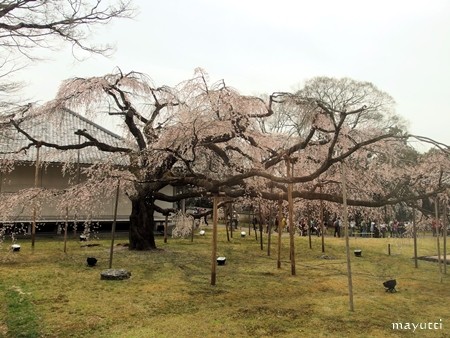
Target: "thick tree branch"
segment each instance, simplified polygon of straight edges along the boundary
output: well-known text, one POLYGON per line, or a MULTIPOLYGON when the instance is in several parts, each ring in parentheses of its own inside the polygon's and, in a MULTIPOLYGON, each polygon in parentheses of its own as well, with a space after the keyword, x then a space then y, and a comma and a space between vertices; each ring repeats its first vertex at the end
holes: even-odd
POLYGON ((80 143, 68 145, 63 145, 52 143, 37 139, 33 137, 28 133, 20 127, 19 123, 13 120, 10 120, 11 124, 15 127, 17 131, 26 137, 31 143, 27 146, 20 150, 29 149, 32 145, 39 146, 43 146, 56 149, 63 150, 72 150, 81 149, 89 147, 95 147, 102 151, 109 152, 113 152, 130 153, 133 151, 128 148, 118 147, 112 146, 99 141, 93 137, 83 130, 78 130, 73 134, 85 136, 89 141, 89 142, 80 143))

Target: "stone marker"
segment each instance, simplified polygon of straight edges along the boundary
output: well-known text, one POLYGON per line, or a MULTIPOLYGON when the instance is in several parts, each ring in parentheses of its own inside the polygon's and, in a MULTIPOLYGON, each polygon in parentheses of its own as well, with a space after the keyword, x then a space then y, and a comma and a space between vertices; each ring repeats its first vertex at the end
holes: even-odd
POLYGON ((101 280, 120 280, 129 279, 132 273, 124 269, 108 269, 101 272, 101 280))

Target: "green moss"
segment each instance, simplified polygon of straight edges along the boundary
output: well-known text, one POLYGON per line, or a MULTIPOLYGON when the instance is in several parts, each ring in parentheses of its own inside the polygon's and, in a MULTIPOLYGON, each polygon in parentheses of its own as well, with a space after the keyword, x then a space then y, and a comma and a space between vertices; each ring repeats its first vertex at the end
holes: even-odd
POLYGON ((32 296, 28 293, 20 286, 14 286, 5 290, 3 286, 1 289, 5 299, 6 309, 5 321, 7 329, 7 336, 17 338, 21 337, 26 338, 40 337, 39 323, 39 319, 35 311, 35 308, 32 302, 32 296))

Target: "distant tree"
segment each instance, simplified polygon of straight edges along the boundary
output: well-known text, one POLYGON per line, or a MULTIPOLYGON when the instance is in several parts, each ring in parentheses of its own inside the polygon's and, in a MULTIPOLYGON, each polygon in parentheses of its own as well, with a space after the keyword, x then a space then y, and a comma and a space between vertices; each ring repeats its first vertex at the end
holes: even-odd
MULTIPOLYGON (((348 169, 347 180, 350 205, 373 208, 405 201, 415 202, 421 196, 430 196, 445 189, 449 183, 439 179, 439 170, 429 163, 430 158, 421 156, 408 144, 409 140, 418 139, 433 144, 433 140, 408 134, 403 119, 394 113, 394 99, 370 83, 357 81, 347 78, 339 79, 320 77, 307 81, 304 87, 294 94, 285 93, 275 99, 280 104, 275 107, 273 116, 259 120, 263 130, 278 134, 281 151, 275 150, 272 156, 265 161, 265 167, 279 177, 272 177, 267 173, 263 176, 281 184, 276 185, 286 193, 286 188, 280 177, 285 169, 277 168, 288 157, 297 159, 294 165, 295 175, 292 181, 296 182, 294 196, 299 198, 317 200, 325 200, 337 203, 342 203, 339 162, 344 160, 348 169), (427 166, 435 170, 428 171, 427 166)), ((445 151, 441 151, 439 163, 448 168, 448 156, 445 151)), ((263 188, 262 193, 265 198, 277 198, 278 192, 273 193, 263 188)), ((444 144, 440 144, 442 150, 449 149, 444 144)))

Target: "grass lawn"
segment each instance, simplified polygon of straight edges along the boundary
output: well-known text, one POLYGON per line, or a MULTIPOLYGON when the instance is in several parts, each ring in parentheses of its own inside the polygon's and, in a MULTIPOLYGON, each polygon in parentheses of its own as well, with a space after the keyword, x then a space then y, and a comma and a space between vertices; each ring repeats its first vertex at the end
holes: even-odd
MULTIPOLYGON (((76 239, 69 240, 67 253, 63 252, 62 237, 38 238, 33 253, 29 239, 20 239, 21 251, 11 252, 7 239, 0 247, 0 337, 268 337, 450 337, 450 277, 440 273, 437 263, 420 261, 418 269, 414 268, 412 239, 392 239, 350 238, 351 249, 362 249, 362 257, 351 256, 352 263, 355 311, 350 313, 346 270, 345 241, 341 238, 326 237, 326 260, 322 253, 320 238, 314 237, 310 250, 307 237, 296 237, 296 276, 291 276, 288 248, 289 237, 284 233, 281 269, 277 269, 276 233, 273 237, 271 256, 267 256, 267 238, 262 251, 253 234, 242 239, 237 232, 229 243, 223 228, 219 229, 218 255, 227 257, 226 265, 217 267, 217 286, 210 286, 211 252, 211 227, 205 227, 206 236, 196 235, 193 242, 189 239, 171 239, 165 244, 161 238, 156 239, 160 250, 151 252, 134 252, 121 245, 115 246, 113 267, 128 269, 132 275, 130 279, 122 281, 99 280, 101 271, 108 268, 110 239, 91 240, 96 246, 86 247, 76 239), (397 293, 386 293, 382 282, 392 278, 397 280, 397 293), (89 255, 99 259, 96 267, 88 267, 85 261, 89 255), (431 329, 412 328, 419 323, 438 323, 431 329), (410 324, 410 329, 394 329, 392 323, 410 324), (388 255, 388 243, 392 254, 388 255)), ((436 255, 436 239, 430 236, 418 238, 418 255, 436 255)), ((128 242, 126 235, 122 234, 114 242, 120 244, 128 242)))

